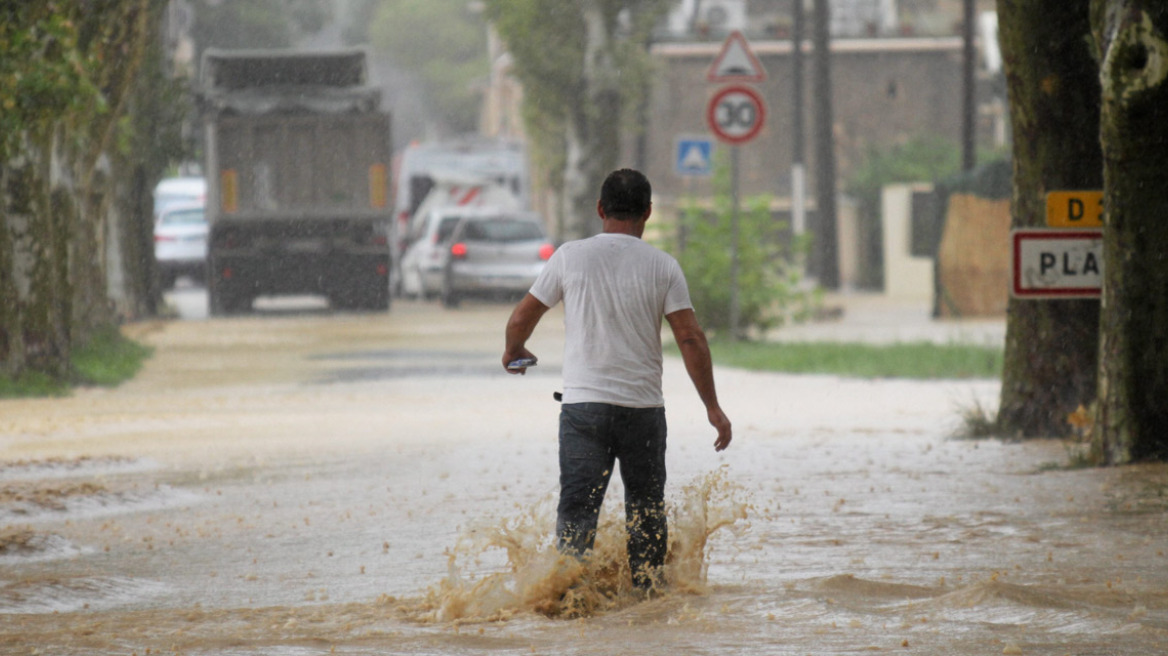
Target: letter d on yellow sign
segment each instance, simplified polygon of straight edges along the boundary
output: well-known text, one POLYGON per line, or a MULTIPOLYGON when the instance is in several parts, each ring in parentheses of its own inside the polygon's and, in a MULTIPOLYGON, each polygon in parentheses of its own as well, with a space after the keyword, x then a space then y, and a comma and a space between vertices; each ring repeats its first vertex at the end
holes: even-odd
POLYGON ((1048 193, 1046 199, 1046 225, 1052 228, 1092 228, 1097 229, 1103 227, 1103 191, 1082 190, 1084 191, 1053 191, 1048 193))

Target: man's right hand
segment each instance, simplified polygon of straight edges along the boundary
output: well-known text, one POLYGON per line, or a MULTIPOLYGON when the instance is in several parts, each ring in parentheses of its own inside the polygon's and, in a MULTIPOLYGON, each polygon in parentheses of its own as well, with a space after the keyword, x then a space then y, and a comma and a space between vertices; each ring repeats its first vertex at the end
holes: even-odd
POLYGON ((509 363, 522 358, 532 358, 536 357, 525 346, 526 341, 531 335, 536 325, 549 308, 541 303, 531 293, 527 293, 514 309, 508 321, 505 332, 505 347, 502 359, 502 365, 509 374, 522 375, 526 373, 526 367, 515 369, 511 369, 507 367, 509 363))

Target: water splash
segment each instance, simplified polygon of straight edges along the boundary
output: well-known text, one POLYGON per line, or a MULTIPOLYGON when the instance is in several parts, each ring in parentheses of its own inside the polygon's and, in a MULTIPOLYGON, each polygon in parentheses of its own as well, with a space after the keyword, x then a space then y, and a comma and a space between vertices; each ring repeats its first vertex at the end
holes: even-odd
MULTIPOLYGON (((495 524, 477 526, 464 533, 454 547, 448 550, 448 576, 426 592, 422 600, 406 614, 421 622, 478 622, 506 620, 526 611, 563 618, 589 616, 616 610, 644 600, 646 594, 632 587, 627 557, 623 507, 618 503, 605 505, 593 550, 582 561, 557 553, 549 527, 555 525, 555 503, 548 497, 516 517, 495 524), (484 574, 479 572, 501 553, 505 562, 484 574)), ((683 488, 679 501, 669 506, 670 532, 664 587, 653 594, 701 594, 705 592, 711 536, 722 529, 746 530, 749 506, 744 489, 728 479, 728 469, 724 467, 683 488)))

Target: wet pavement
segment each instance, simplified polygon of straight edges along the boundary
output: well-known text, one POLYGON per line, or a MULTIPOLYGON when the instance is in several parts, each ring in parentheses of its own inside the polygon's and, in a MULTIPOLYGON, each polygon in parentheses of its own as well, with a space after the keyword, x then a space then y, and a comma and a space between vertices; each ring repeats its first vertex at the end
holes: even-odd
MULTIPOLYGON (((548 315, 530 345, 542 360, 526 377, 507 376, 497 364, 508 306, 473 302, 454 312, 426 303, 397 303, 388 315, 333 314, 312 302, 264 305, 255 316, 139 324, 126 329, 157 351, 138 378, 114 390, 82 390, 67 399, 0 401, 0 654, 597 654, 1148 654, 1168 652, 1168 469, 1158 464, 1105 470, 1066 468, 1074 446, 1054 441, 1015 443, 953 439, 963 408, 996 405, 997 381, 851 380, 828 376, 790 376, 717 369, 718 390, 737 433, 732 447, 721 455, 679 360, 665 362, 670 433, 671 588, 647 601, 632 593, 621 570, 620 485, 614 480, 595 557, 583 569, 556 560, 550 548, 556 488, 556 403, 562 333, 557 310, 548 315)), ((931 325, 927 316, 884 322, 896 309, 854 298, 850 318, 789 334, 953 335, 954 325, 931 325)), ((993 321, 958 334, 969 340, 995 339, 993 321)), ((197 309, 199 290, 179 291, 197 309)))

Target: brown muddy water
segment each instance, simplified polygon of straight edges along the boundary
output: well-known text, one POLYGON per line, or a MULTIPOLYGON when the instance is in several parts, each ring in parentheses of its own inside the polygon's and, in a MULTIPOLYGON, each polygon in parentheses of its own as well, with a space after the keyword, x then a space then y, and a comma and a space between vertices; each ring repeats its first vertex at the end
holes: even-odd
POLYGON ((524 378, 505 376, 497 363, 507 306, 483 304, 448 313, 430 305, 400 303, 386 316, 269 313, 240 319, 135 325, 128 329, 157 350, 139 378, 115 390, 83 390, 68 399, 0 401, 0 654, 187 654, 212 655, 393 654, 1153 654, 1168 653, 1168 469, 1158 465, 1102 470, 1064 468, 1072 447, 1053 441, 1017 443, 952 440, 963 407, 995 404, 997 383, 880 381, 716 371, 721 398, 735 425, 735 442, 721 455, 679 360, 667 361, 671 524, 670 587, 648 600, 632 594, 621 566, 620 487, 614 480, 595 557, 581 566, 558 561, 550 549, 556 490, 556 403, 562 333, 551 314, 532 343, 542 362, 524 378))

